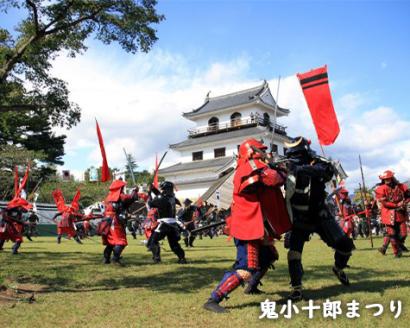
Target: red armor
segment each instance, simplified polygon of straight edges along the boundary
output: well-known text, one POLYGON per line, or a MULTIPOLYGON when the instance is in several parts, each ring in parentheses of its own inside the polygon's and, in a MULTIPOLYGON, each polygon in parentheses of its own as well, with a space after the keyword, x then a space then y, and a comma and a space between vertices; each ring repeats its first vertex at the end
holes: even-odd
POLYGON ((231 235, 236 238, 242 240, 252 240, 264 238, 265 232, 265 225, 270 226, 277 237, 291 228, 291 225, 283 196, 279 188, 284 182, 284 177, 276 171, 269 168, 261 159, 261 155, 253 150, 252 146, 261 149, 265 149, 266 147, 254 139, 246 140, 240 147, 237 166, 234 178, 234 186, 231 218, 229 221, 229 230, 231 235))
POLYGON ((408 192, 409 193, 407 185, 399 183, 392 187, 386 184, 380 185, 376 190, 376 198, 381 205, 381 219, 382 223, 388 225, 393 225, 395 221, 401 223, 407 221, 408 217, 406 209, 406 204, 409 200, 408 192))
POLYGON ((110 186, 108 195, 105 200, 105 216, 112 219, 110 228, 108 233, 105 237, 103 234, 103 245, 114 245, 127 246, 128 244, 126 235, 126 231, 124 223, 120 221, 120 219, 114 207, 114 203, 131 204, 133 200, 138 198, 137 194, 127 195, 122 193, 123 187, 127 184, 120 180, 115 180, 110 186))

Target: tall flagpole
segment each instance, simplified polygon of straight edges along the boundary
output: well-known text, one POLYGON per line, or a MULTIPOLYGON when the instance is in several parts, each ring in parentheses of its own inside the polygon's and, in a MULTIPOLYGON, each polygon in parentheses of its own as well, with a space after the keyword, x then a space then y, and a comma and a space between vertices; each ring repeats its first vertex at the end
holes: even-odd
POLYGON ((275 131, 277 123, 277 117, 278 105, 279 93, 281 76, 279 74, 277 88, 277 92, 276 96, 274 114, 273 125, 271 143, 271 152, 273 149, 274 139, 275 131))
POLYGON ((360 169, 361 173, 362 185, 363 191, 364 196, 362 196, 363 198, 363 203, 366 219, 368 226, 369 230, 369 234, 371 243, 371 247, 373 248, 373 240, 371 224, 369 214, 366 207, 367 198, 366 193, 366 189, 364 176, 361 158, 360 153, 359 155, 359 159, 360 169), (366 203, 365 201, 366 199, 366 203))

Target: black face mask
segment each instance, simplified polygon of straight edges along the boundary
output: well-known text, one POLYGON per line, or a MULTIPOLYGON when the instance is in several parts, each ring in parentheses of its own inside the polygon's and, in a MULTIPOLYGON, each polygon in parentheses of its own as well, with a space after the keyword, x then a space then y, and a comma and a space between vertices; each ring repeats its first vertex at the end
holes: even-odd
POLYGON ((388 185, 390 187, 395 187, 396 186, 396 182, 393 180, 392 180, 388 183, 385 184, 388 185))
POLYGON ((310 158, 308 154, 305 152, 300 152, 298 153, 292 154, 291 156, 287 156, 291 159, 295 160, 299 163, 302 164, 306 164, 310 162, 310 158))

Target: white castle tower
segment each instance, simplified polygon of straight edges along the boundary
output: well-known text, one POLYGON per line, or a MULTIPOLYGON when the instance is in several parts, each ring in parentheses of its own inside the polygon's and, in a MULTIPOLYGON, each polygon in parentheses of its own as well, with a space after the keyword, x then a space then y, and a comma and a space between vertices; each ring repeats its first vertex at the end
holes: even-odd
POLYGON ((176 184, 178 198, 191 198, 195 199, 207 192, 210 187, 218 184, 218 180, 222 180, 225 173, 232 169, 239 146, 245 139, 254 138, 261 140, 271 149, 279 155, 284 155, 284 142, 289 140, 284 126, 274 123, 281 117, 288 115, 290 111, 277 105, 270 91, 268 84, 265 80, 262 85, 249 89, 215 97, 206 96, 205 102, 199 108, 187 113, 183 113, 183 117, 196 123, 196 127, 188 131, 188 138, 181 142, 170 145, 170 149, 180 154, 180 161, 176 164, 159 170, 159 175, 176 184))

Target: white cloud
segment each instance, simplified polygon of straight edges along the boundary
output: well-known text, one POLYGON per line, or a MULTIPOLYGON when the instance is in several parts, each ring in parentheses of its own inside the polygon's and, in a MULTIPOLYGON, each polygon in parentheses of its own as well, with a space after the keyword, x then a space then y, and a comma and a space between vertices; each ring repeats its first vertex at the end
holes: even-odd
MULTIPOLYGON (((104 138, 110 166, 123 168, 124 162, 123 146, 130 153, 134 155, 140 167, 153 169, 155 153, 161 154, 168 149, 168 145, 186 139, 187 130, 193 124, 181 117, 182 112, 187 112, 201 105, 207 92, 211 90, 213 96, 258 85, 261 81, 250 80, 247 76, 250 69, 251 58, 243 56, 228 62, 216 62, 204 68, 193 68, 184 57, 157 50, 146 55, 142 54, 130 57, 98 54, 89 51, 83 56, 73 59, 59 57, 54 64, 54 73, 68 82, 72 101, 76 102, 82 107, 82 120, 78 126, 69 131, 57 130, 68 135, 66 150, 71 159, 78 155, 78 160, 84 169, 92 165, 100 165, 101 159, 96 136, 94 118, 98 119, 104 138)), ((333 157, 341 159, 350 176, 347 182, 349 188, 357 187, 360 177, 358 166, 358 155, 361 153, 368 184, 375 184, 379 173, 388 168, 394 169, 401 180, 410 177, 410 122, 402 120, 394 109, 383 105, 363 111, 369 96, 356 92, 333 98, 341 127, 341 133, 334 146, 326 147, 326 152, 333 157)), ((288 126, 288 133, 292 136, 303 135, 312 139, 315 149, 317 149, 316 134, 301 90, 295 75, 280 79, 279 105, 291 109, 290 117, 279 119, 279 123, 288 126)), ((177 156, 170 151, 163 165, 175 163, 177 156)), ((272 94, 276 96, 277 79, 271 79, 270 83, 272 94)), ((333 91, 337 91, 337 80, 332 85, 333 91)), ((67 167, 74 164, 67 161, 67 167)))

